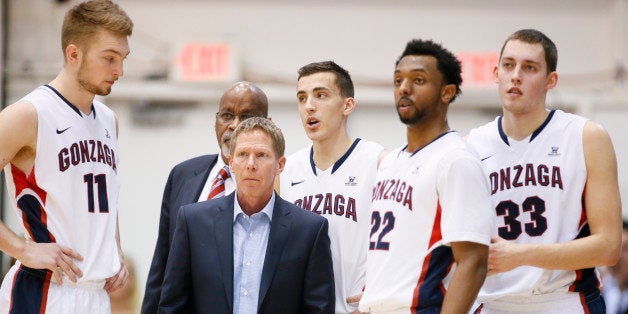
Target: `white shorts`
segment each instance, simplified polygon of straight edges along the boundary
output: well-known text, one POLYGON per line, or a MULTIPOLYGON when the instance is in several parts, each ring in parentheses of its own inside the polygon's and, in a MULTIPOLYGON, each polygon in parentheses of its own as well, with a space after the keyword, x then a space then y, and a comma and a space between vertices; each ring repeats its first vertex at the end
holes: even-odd
POLYGON ((506 314, 523 313, 546 314, 572 314, 585 313, 584 307, 579 293, 550 293, 552 294, 533 295, 522 297, 506 297, 495 300, 484 302, 481 309, 476 313, 487 314, 506 314))
POLYGON ((22 314, 37 313, 72 314, 82 314, 86 313, 107 314, 111 313, 111 307, 108 293, 104 289, 104 280, 91 282, 73 283, 65 278, 63 284, 57 284, 45 279, 46 271, 29 269, 16 262, 6 275, 0 288, 0 313, 18 313, 22 314))

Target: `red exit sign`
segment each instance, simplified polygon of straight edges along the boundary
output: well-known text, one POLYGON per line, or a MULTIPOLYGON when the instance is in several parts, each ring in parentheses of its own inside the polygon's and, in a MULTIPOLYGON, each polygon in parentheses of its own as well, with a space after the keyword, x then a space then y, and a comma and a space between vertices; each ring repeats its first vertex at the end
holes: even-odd
POLYGON ((187 43, 182 45, 180 50, 174 61, 174 68, 173 74, 175 79, 186 81, 229 81, 233 79, 236 74, 234 70, 233 49, 228 43, 213 43, 209 44, 197 43, 187 43))
POLYGON ((498 64, 499 58, 499 52, 460 52, 456 54, 462 65, 462 70, 463 86, 481 87, 488 87, 494 85, 493 72, 494 67, 498 64))

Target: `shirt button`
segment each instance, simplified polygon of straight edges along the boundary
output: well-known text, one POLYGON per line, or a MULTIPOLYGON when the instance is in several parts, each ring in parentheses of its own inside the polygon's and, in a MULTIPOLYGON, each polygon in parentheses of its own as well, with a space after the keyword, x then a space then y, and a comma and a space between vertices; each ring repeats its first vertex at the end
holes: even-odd
POLYGON ((251 265, 251 261, 247 261, 246 264, 246 266, 250 266, 251 265))
POLYGON ((243 290, 243 295, 246 296, 248 295, 248 291, 247 290, 243 290))
POLYGON ((254 237, 254 233, 251 232, 249 235, 251 239, 252 238, 254 237))

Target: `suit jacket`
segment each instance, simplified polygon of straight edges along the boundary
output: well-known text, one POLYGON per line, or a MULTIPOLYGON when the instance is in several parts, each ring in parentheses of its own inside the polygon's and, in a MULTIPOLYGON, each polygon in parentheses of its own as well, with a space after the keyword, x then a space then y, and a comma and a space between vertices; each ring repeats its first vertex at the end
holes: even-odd
MULTIPOLYGON (((173 244, 168 260, 158 313, 210 313, 225 314, 233 312, 233 283, 234 273, 233 232, 234 192, 226 197, 184 206, 179 212, 173 244)), ((335 300, 332 262, 327 219, 298 207, 276 196, 265 259, 261 277, 258 305, 258 313, 334 313, 335 300)))
POLYGON ((141 312, 145 314, 152 314, 157 313, 167 259, 170 249, 175 228, 177 214, 180 207, 187 204, 196 203, 205 184, 211 170, 217 162, 218 155, 205 155, 190 159, 180 163, 174 167, 171 171, 164 189, 162 203, 158 236, 154 253, 146 284, 145 292, 141 312))

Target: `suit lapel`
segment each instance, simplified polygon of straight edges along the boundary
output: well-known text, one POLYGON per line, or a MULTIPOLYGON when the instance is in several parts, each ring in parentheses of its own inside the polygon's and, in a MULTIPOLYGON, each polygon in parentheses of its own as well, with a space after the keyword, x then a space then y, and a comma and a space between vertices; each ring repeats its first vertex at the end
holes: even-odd
POLYGON ((216 219, 216 222, 214 230, 218 254, 219 254, 218 258, 220 262, 221 273, 223 274, 223 282, 225 287, 225 291, 231 311, 233 311, 233 279, 234 275, 233 248, 233 210, 234 198, 235 192, 222 198, 216 219))
POLYGON ((201 168, 194 171, 194 175, 186 179, 180 190, 180 193, 178 199, 181 205, 194 203, 197 202, 208 178, 210 171, 215 164, 217 159, 214 157, 209 160, 209 164, 205 165, 201 168))
POLYGON ((276 194, 273 216, 266 253, 260 285, 260 289, 258 301, 258 311, 267 293, 275 273, 281 255, 286 242, 290 233, 292 221, 290 215, 290 211, 282 204, 283 200, 276 194))

